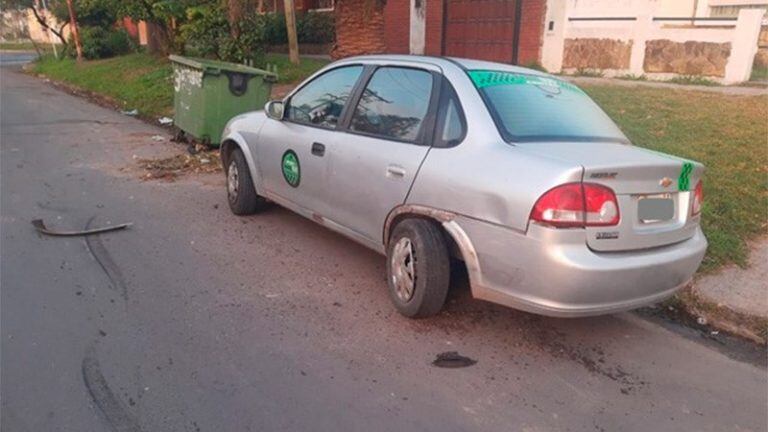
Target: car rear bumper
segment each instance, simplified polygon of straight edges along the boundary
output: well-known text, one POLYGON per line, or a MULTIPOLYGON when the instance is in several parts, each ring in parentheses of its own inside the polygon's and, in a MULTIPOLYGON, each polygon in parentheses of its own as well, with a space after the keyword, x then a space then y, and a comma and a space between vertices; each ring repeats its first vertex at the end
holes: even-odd
POLYGON ((459 216, 443 225, 457 242, 467 264, 474 297, 542 315, 566 317, 574 317, 606 314, 635 308, 661 301, 671 296, 689 281, 701 263, 708 243, 699 227, 694 236, 679 243, 644 250, 624 252, 595 252, 587 247, 584 229, 554 229, 532 224, 526 234, 500 226, 459 216))

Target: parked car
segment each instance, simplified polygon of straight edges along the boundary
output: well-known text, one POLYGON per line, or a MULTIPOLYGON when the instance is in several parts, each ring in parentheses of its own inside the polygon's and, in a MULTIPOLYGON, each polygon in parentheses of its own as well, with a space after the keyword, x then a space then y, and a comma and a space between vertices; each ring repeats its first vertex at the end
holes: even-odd
POLYGON ((703 165, 633 146, 611 119, 578 87, 554 76, 520 67, 474 60, 407 56, 364 56, 337 61, 317 72, 282 100, 269 101, 264 110, 234 117, 225 128, 221 149, 230 207, 237 216, 260 212, 271 200, 386 255, 389 292, 397 310, 409 317, 426 317, 440 312, 448 291, 452 256, 465 262, 473 297, 544 315, 571 317, 604 314, 640 307, 666 299, 688 282, 700 264, 708 244, 700 227, 703 165))

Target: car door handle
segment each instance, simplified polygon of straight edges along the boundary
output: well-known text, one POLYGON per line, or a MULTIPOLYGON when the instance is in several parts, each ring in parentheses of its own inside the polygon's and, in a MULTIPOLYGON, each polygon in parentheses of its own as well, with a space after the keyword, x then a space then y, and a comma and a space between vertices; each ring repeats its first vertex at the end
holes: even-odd
POLYGON ((405 169, 399 166, 395 165, 389 165, 387 168, 387 176, 389 177, 400 178, 404 177, 406 173, 405 169))
POLYGON ((314 155, 319 156, 321 157, 324 156, 325 150, 325 145, 321 143, 317 142, 313 142, 311 149, 311 153, 314 155))

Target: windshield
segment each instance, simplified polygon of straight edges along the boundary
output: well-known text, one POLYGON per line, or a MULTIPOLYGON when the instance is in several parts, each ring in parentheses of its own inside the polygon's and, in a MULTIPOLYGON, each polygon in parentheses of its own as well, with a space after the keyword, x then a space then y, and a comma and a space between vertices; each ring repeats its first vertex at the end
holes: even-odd
POLYGON ((509 142, 551 141, 555 140, 576 141, 604 141, 628 143, 628 140, 607 114, 579 88, 567 82, 547 77, 500 71, 474 70, 467 72, 485 101, 504 139, 509 142))

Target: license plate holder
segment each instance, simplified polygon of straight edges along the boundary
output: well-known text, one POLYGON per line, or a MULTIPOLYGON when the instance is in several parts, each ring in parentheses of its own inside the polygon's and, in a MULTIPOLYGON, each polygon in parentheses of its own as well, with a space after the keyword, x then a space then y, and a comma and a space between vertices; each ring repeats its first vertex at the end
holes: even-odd
POLYGON ((655 195, 640 197, 638 201, 638 205, 637 209, 638 213, 638 219, 643 223, 654 223, 667 221, 673 219, 675 215, 675 204, 671 195, 665 194, 663 195, 655 195))

